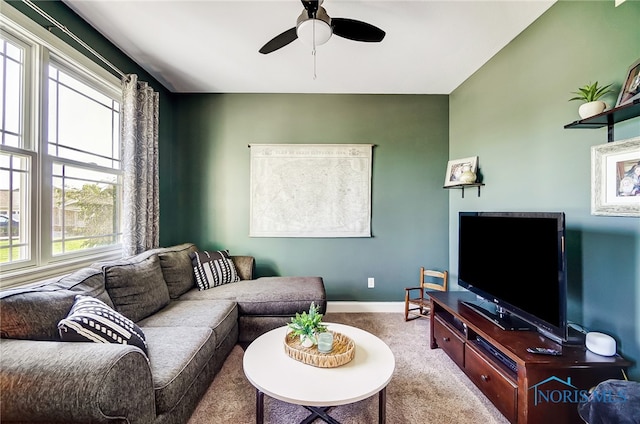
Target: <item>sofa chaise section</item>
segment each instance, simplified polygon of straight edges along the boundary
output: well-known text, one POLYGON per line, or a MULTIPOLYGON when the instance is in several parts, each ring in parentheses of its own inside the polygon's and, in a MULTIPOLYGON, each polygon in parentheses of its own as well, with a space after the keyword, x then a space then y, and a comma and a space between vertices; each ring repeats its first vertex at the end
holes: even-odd
POLYGON ((277 327, 287 324, 296 313, 308 310, 311 303, 319 306, 321 314, 326 311, 326 295, 322 277, 262 277, 254 280, 245 280, 203 291, 190 291, 181 296, 179 300, 185 302, 200 301, 204 299, 218 301, 224 300, 237 302, 239 319, 239 343, 249 343, 262 334, 277 327))

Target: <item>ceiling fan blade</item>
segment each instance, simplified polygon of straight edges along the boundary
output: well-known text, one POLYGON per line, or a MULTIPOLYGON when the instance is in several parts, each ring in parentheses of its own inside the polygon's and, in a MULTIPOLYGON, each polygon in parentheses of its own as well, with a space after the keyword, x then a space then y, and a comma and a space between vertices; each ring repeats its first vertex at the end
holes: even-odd
POLYGON ((378 42, 382 41, 386 34, 383 30, 370 24, 361 21, 345 18, 332 18, 331 22, 333 29, 333 34, 337 35, 341 37, 356 41, 369 42, 378 42))
POLYGON ((300 0, 303 5, 303 6, 307 11, 310 18, 314 16, 320 6, 322 2, 318 0, 300 0))
POLYGON ((296 27, 294 27, 278 35, 264 45, 259 51, 259 52, 263 54, 267 54, 279 49, 289 44, 298 38, 296 30, 296 27))

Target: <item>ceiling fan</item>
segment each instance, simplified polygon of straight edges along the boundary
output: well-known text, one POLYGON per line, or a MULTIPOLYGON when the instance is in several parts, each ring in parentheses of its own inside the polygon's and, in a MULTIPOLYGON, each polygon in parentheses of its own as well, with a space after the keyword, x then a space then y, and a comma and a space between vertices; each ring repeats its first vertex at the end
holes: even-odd
POLYGON ((330 18, 326 11, 321 5, 324 0, 301 0, 304 9, 298 18, 296 26, 278 35, 265 44, 258 52, 267 54, 277 50, 289 44, 299 38, 306 42, 314 47, 326 43, 333 34, 351 40, 365 42, 379 42, 383 40, 386 32, 375 26, 361 21, 345 18, 330 18))

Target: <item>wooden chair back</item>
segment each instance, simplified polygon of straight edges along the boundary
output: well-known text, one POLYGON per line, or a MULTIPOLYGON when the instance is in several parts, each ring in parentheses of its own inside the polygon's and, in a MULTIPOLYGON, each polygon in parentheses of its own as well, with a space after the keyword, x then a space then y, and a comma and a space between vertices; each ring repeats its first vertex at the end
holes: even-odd
POLYGON ((420 274, 420 285, 423 289, 427 290, 448 291, 448 271, 438 271, 426 269, 423 267, 421 267, 420 274), (424 277, 432 277, 428 280, 424 277))

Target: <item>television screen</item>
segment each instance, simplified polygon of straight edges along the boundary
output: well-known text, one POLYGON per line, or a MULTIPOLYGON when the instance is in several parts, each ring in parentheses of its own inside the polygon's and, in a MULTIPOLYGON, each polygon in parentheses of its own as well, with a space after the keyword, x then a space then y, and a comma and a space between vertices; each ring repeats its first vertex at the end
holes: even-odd
POLYGON ((459 212, 459 242, 458 275, 459 284, 499 308, 485 311, 494 322, 503 319, 503 328, 516 329, 524 328, 517 319, 508 315, 515 315, 556 340, 566 340, 566 262, 564 248, 565 223, 563 213, 528 212, 524 213, 459 212))

